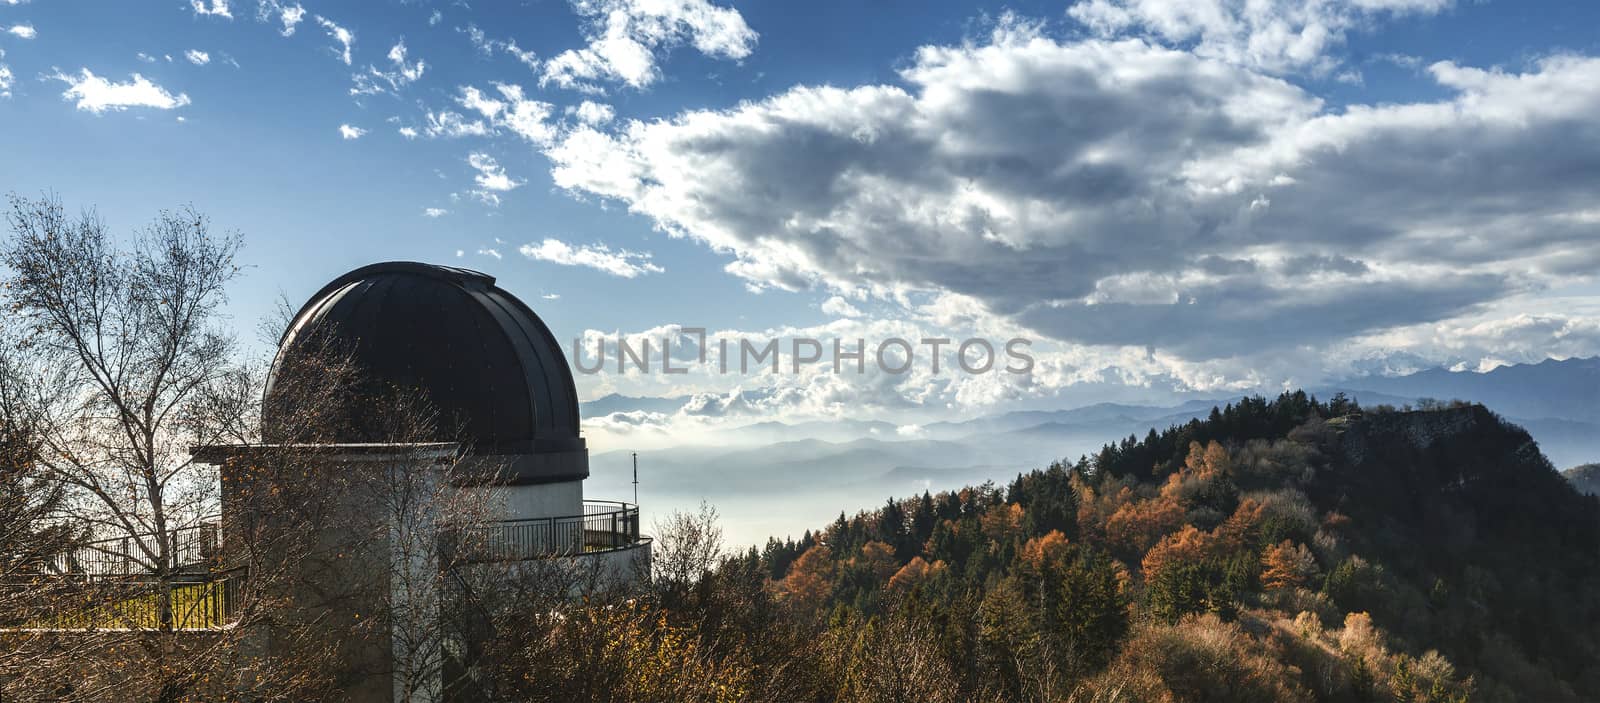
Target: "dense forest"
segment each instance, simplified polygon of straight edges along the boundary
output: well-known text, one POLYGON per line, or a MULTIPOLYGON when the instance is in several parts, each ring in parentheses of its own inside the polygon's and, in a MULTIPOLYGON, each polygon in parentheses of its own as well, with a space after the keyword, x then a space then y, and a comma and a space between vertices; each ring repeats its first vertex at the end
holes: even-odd
POLYGON ((713 558, 714 516, 680 516, 660 534, 655 591, 647 597, 552 607, 542 634, 502 644, 518 695, 531 698, 641 700, 1060 701, 1577 701, 1600 697, 1600 499, 1578 494, 1538 452, 1529 435, 1479 405, 1430 403, 1419 409, 1362 408, 1340 396, 1324 403, 1298 392, 1216 408, 1209 418, 1107 445, 1098 454, 1020 475, 1009 483, 910 497, 744 553, 713 558))

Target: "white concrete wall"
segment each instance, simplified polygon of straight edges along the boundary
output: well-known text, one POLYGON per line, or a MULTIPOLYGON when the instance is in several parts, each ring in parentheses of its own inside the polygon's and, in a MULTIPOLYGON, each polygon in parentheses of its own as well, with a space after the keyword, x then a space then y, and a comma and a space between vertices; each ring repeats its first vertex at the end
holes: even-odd
POLYGON ((513 577, 534 580, 547 579, 545 583, 566 584, 575 598, 593 588, 636 588, 648 582, 652 555, 652 541, 645 539, 632 546, 620 549, 566 556, 529 560, 508 564, 479 565, 473 568, 498 570, 509 568, 513 577))
POLYGON ((496 486, 466 486, 456 489, 468 493, 487 493, 494 507, 494 520, 514 520, 576 516, 583 514, 583 482, 579 480, 532 485, 496 486))
POLYGON ((509 520, 583 515, 583 481, 576 480, 557 483, 515 486, 504 486, 495 488, 504 507, 504 519, 509 520))
POLYGON ((578 557, 567 557, 571 559, 598 559, 603 565, 602 570, 604 578, 615 584, 629 584, 637 586, 643 581, 649 579, 652 542, 644 541, 627 548, 594 553, 578 557))

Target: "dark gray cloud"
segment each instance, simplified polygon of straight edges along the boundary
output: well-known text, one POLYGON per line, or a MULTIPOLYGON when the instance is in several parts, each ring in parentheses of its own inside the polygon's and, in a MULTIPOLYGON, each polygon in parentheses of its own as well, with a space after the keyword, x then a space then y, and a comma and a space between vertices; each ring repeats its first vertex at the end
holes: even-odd
POLYGON ((1600 254, 1600 212, 1593 203, 1600 175, 1600 59, 1552 57, 1516 75, 1438 64, 1430 72, 1454 96, 1428 104, 1349 107, 1334 113, 1300 87, 1246 67, 1135 41, 1059 42, 1022 32, 984 46, 927 47, 902 74, 904 86, 804 87, 730 110, 694 112, 609 133, 578 127, 548 151, 559 186, 621 201, 673 233, 694 238, 734 257, 727 270, 763 287, 961 293, 999 315, 1069 343, 1144 345, 1197 360, 1321 342, 1454 318, 1555 282, 1587 277, 1600 254))
POLYGON ((1449 318, 1475 311, 1484 299, 1496 296, 1506 288, 1503 281, 1489 274, 1430 281, 1395 281, 1373 286, 1355 281, 1339 286, 1323 286, 1299 294, 1245 279, 1191 289, 1192 298, 1175 304, 1073 303, 1029 307, 1017 315, 1020 322, 1053 337, 1093 344, 1140 345, 1169 350, 1189 358, 1217 358, 1288 346, 1316 346, 1334 342, 1358 330, 1391 328, 1423 321, 1449 318))

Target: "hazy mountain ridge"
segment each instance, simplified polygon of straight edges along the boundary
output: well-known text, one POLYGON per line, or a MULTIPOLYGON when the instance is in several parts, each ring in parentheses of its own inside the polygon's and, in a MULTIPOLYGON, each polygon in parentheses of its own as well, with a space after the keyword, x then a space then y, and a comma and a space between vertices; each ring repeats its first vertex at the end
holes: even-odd
MULTIPOLYGON (((1479 401, 1504 416, 1532 419, 1555 418, 1600 423, 1600 356, 1500 366, 1486 372, 1434 368, 1403 375, 1370 375, 1349 377, 1307 388, 1318 397, 1329 397, 1336 392, 1362 396, 1362 402, 1401 404, 1425 397, 1479 401)), ((1249 393, 1219 394, 1213 397, 1194 398, 1172 405, 1101 402, 1057 410, 1019 410, 964 420, 928 423, 923 427, 929 431, 994 429, 988 424, 999 422, 1015 430, 1019 424, 1042 424, 1052 422, 1090 423, 1125 419, 1153 419, 1161 415, 1203 411, 1247 395, 1275 395, 1277 391, 1262 388, 1249 393)), ((682 409, 694 396, 629 396, 613 393, 580 404, 585 417, 632 411, 672 413, 682 409)), ((874 425, 894 427, 893 423, 874 421, 874 425)), ((763 421, 749 426, 773 424, 763 421)))
POLYGON ((1549 359, 1538 363, 1502 366, 1483 373, 1433 369, 1403 376, 1354 378, 1345 380, 1341 386, 1405 397, 1432 397, 1442 399, 1462 399, 1481 403, 1507 417, 1531 419, 1561 419, 1600 424, 1600 357, 1561 360, 1549 359))
MULTIPOLYGON (((1243 394, 1193 400, 1170 406, 1104 403, 1059 410, 1024 410, 907 428, 879 420, 760 422, 717 431, 694 443, 640 452, 642 484, 657 506, 684 507, 704 498, 720 505, 741 504, 756 495, 780 501, 781 509, 750 513, 748 525, 730 513, 729 535, 735 542, 764 539, 767 535, 796 533, 810 525, 805 515, 872 507, 881 496, 954 488, 987 480, 1006 480, 1023 471, 1097 452, 1104 444, 1208 417, 1212 408, 1239 402, 1243 394)), ((1433 371, 1391 382, 1415 395, 1397 395, 1376 376, 1330 384, 1309 392, 1325 401, 1341 391, 1366 406, 1414 404, 1421 397, 1478 401, 1518 391, 1566 394, 1558 399, 1529 398, 1513 405, 1530 414, 1512 413, 1484 403, 1528 431, 1556 466, 1572 466, 1600 459, 1600 422, 1552 414, 1583 407, 1583 395, 1589 394, 1598 359, 1576 359, 1536 364, 1537 382, 1523 383, 1531 375, 1527 367, 1501 367, 1486 373, 1433 371), (1383 386, 1381 391, 1356 384, 1383 386)), ((597 490, 627 490, 630 451, 598 451, 591 460, 597 490)), ((659 408, 688 398, 638 399, 615 395, 600 399, 612 405, 643 400, 634 409, 659 408)))
MULTIPOLYGON (((1001 452, 1003 464, 1069 457, 1095 446, 1083 446, 1082 440, 1107 441, 1183 423, 1251 394, 1239 394, 1189 400, 1175 405, 1144 405, 1107 402, 1056 410, 1024 410, 997 413, 964 420, 932 422, 913 428, 879 420, 814 420, 798 422, 763 421, 718 431, 698 443, 718 446, 767 445, 810 438, 842 443, 867 437, 887 441, 930 439, 962 442, 1001 452), (1046 438, 1061 443, 1042 455, 1029 442, 1046 438), (994 441, 1003 434, 1024 440, 1020 447, 994 441)), ((1408 405, 1422 398, 1457 399, 1482 403, 1530 430, 1559 466, 1580 463, 1600 455, 1600 357, 1498 367, 1485 373, 1434 369, 1404 376, 1362 376, 1323 385, 1307 391, 1324 400, 1341 392, 1365 405, 1408 405)), ((584 404, 585 415, 637 411, 671 413, 681 409, 692 397, 632 397, 612 394, 584 404)))
POLYGON ((584 417, 603 416, 618 412, 631 412, 638 411, 649 412, 672 413, 683 407, 692 396, 661 397, 641 396, 629 396, 615 393, 611 393, 590 401, 580 402, 580 410, 584 417))
MULTIPOLYGON (((760 447, 718 451, 702 447, 687 447, 655 451, 643 456, 651 478, 670 480, 673 485, 692 489, 700 484, 715 485, 718 491, 731 493, 766 492, 780 493, 826 485, 857 484, 898 470, 897 476, 904 478, 909 466, 929 466, 930 457, 938 457, 941 464, 933 469, 959 469, 983 462, 984 456, 967 445, 933 440, 886 441, 866 438, 840 442, 812 439, 786 441, 760 447)), ((629 451, 597 453, 592 461, 600 463, 614 463, 629 459, 629 451)))

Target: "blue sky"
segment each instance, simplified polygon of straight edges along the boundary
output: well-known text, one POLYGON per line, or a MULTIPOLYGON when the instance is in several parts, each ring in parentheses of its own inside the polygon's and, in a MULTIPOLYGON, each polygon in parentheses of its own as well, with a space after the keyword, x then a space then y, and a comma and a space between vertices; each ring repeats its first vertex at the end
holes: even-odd
POLYGON ((416 259, 483 269, 533 305, 559 335, 653 334, 685 325, 756 335, 1034 338, 1041 368, 1028 378, 899 377, 583 377, 583 393, 707 394, 697 413, 799 418, 901 413, 913 420, 1002 409, 1317 382, 1356 373, 1443 364, 1464 368, 1600 353, 1596 187, 1600 185, 1600 5, 1572 2, 1101 0, 1008 3, 553 0, 526 3, 269 1, 100 3, 0 0, 0 189, 26 195, 52 190, 71 207, 93 205, 112 226, 131 229, 161 208, 192 203, 221 227, 245 233, 248 270, 230 309, 247 331, 280 291, 297 303, 338 273, 375 260, 416 259))

